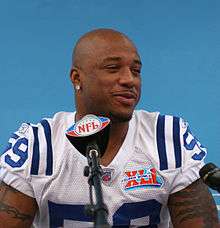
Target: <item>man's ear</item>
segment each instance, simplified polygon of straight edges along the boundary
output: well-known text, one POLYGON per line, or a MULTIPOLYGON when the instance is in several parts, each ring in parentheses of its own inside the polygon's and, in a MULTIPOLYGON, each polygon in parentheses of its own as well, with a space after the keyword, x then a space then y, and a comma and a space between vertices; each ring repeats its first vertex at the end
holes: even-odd
POLYGON ((73 66, 70 72, 70 78, 72 83, 74 87, 78 85, 79 87, 80 85, 80 70, 78 68, 73 66))

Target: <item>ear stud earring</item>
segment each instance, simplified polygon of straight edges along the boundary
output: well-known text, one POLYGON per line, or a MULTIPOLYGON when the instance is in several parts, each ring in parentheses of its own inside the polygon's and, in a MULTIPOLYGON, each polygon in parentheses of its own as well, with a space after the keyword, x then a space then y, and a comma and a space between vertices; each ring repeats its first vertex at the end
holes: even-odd
POLYGON ((80 90, 80 85, 76 85, 75 88, 76 90, 80 90))

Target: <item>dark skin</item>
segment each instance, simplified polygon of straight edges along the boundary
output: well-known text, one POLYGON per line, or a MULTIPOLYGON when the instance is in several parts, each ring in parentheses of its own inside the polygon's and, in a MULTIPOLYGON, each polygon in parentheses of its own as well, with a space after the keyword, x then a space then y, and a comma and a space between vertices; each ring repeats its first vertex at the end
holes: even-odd
MULTIPOLYGON (((111 128, 108 147, 104 155, 101 160, 101 165, 108 166, 117 153, 123 142, 128 130, 128 125, 135 107, 139 100, 141 91, 141 61, 136 48, 132 42, 122 34, 116 31, 103 29, 90 32, 82 37, 77 44, 74 50, 72 67, 70 77, 74 87, 77 85, 81 87, 75 90, 76 97, 76 109, 77 111, 76 120, 78 120, 88 113, 93 114, 106 116, 111 119, 111 128)), ((169 196, 168 207, 170 211, 172 222, 175 228, 207 228, 218 227, 218 219, 216 206, 210 193, 200 179, 182 190, 169 196)), ((2 183, 0 184, 0 227, 30 227, 33 220, 34 216, 38 209, 35 199, 32 198, 2 183)))
POLYGON ((169 196, 168 205, 174 227, 187 228, 201 228, 220 227, 218 219, 217 209, 213 198, 206 185, 199 179, 184 189, 169 196))
POLYGON ((26 228, 30 227, 33 221, 35 214, 38 209, 37 204, 34 198, 28 196, 22 193, 7 185, 3 182, 1 182, 0 185, 0 228, 10 228, 14 227, 19 228, 26 228))

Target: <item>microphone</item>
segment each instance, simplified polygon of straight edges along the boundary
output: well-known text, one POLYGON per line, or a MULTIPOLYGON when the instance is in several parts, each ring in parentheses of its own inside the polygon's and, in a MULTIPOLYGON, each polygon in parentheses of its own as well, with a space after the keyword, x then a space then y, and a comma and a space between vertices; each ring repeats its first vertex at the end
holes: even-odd
POLYGON ((95 228, 111 228, 107 221, 108 213, 108 209, 105 203, 104 204, 101 182, 101 176, 103 172, 101 167, 99 161, 105 152, 108 143, 109 135, 110 124, 110 119, 104 117, 100 117, 90 114, 85 116, 66 131, 66 135, 69 140, 74 147, 82 154, 87 157, 88 162, 88 166, 85 166, 84 171, 84 176, 88 177, 89 189, 90 204, 85 207, 85 213, 93 218, 95 228), (96 200, 96 204, 94 205, 92 188, 94 185, 96 200))
POLYGON ((82 119, 77 122, 66 131, 66 135, 68 139, 71 143, 79 152, 85 156, 86 156, 87 152, 88 152, 92 150, 96 150, 99 154, 97 156, 102 157, 106 149, 108 143, 110 126, 110 119, 106 117, 104 117, 96 116, 92 114, 85 115, 82 119))
POLYGON ((208 163, 201 168, 199 172, 200 176, 205 184, 206 184, 211 188, 214 190, 218 191, 220 194, 220 168, 218 168, 215 164, 211 163, 208 163))

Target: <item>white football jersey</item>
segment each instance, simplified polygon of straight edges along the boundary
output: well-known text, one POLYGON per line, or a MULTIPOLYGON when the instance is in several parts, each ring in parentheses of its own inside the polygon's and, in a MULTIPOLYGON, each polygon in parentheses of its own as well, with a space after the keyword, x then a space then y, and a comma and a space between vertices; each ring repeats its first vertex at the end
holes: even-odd
MULTIPOLYGON (((168 227, 170 217, 167 205, 169 195, 186 187, 199 178, 199 170, 204 164, 203 160, 206 154, 206 150, 192 134, 187 123, 180 118, 167 115, 161 115, 157 112, 148 112, 140 110, 134 112, 129 124, 129 128, 125 139, 117 154, 108 166, 103 168, 102 185, 104 201, 109 209, 108 222, 115 227, 137 227, 141 226, 158 227, 168 227)), ((87 163, 87 158, 74 148, 66 137, 65 132, 74 124, 75 113, 58 112, 52 119, 44 119, 36 125, 25 123, 11 136, 7 147, 1 158, 0 178, 7 184, 24 193, 36 199, 39 209, 34 221, 34 227, 77 227, 93 227, 92 218, 84 214, 84 208, 89 202, 89 191, 88 178, 84 176, 83 171, 87 163)))

